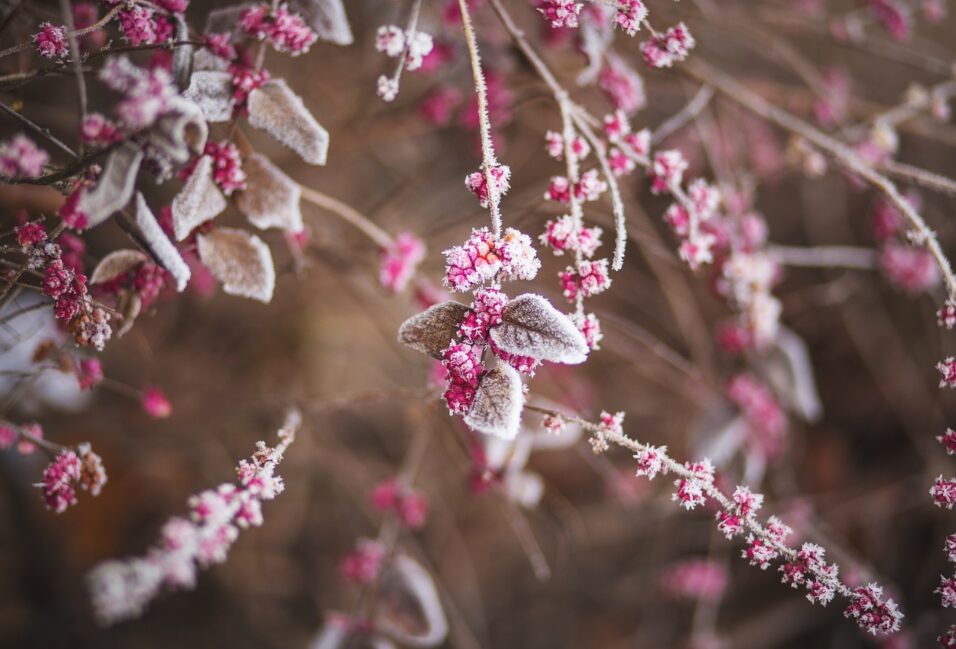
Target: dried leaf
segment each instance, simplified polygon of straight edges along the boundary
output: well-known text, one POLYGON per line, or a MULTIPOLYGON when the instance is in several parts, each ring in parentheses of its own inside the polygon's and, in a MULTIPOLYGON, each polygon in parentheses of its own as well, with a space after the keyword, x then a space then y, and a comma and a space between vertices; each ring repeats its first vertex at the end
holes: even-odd
POLYGON ((243 169, 247 177, 247 188, 238 195, 236 201, 237 207, 253 225, 261 229, 276 227, 289 232, 299 232, 304 228, 300 206, 301 190, 298 184, 286 175, 267 158, 259 154, 254 154, 243 161, 243 169))
POLYGON ((176 248, 166 235, 162 228, 149 208, 142 194, 137 192, 136 199, 136 222, 145 243, 157 261, 172 275, 176 282, 177 291, 183 292, 191 276, 190 269, 176 248))
POLYGON ((192 155, 197 155, 203 152, 208 136, 208 127, 201 108, 193 101, 184 97, 177 96, 170 99, 170 110, 160 118, 149 132, 148 141, 154 149, 161 152, 173 162, 179 165, 187 162, 192 155))
POLYGON ((275 271, 271 253, 267 245, 258 237, 244 230, 232 228, 217 228, 207 234, 197 235, 198 254, 202 262, 223 285, 224 291, 228 294, 250 298, 266 303, 271 301, 275 284, 275 271))
POLYGON ((278 79, 268 82, 251 92, 248 99, 249 123, 254 127, 262 129, 287 146, 295 151, 309 164, 324 165, 326 161, 329 143, 329 134, 314 118, 304 105, 300 97, 292 92, 284 80, 278 79))
POLYGON ((116 278, 148 260, 147 256, 138 250, 122 249, 111 252, 100 261, 95 268, 88 283, 93 284, 104 283, 116 278))
POLYGON ((416 560, 399 553, 388 567, 383 570, 379 584, 380 590, 375 622, 375 627, 390 635, 403 645, 424 648, 438 646, 447 638, 448 625, 434 581, 427 571, 416 560))
POLYGON ((345 11, 342 0, 293 0, 292 5, 303 17, 320 39, 340 45, 349 45, 353 43, 354 38, 345 11))
POLYGON ((140 295, 133 291, 125 291, 122 296, 118 305, 118 311, 122 314, 121 324, 113 334, 118 338, 126 334, 131 329, 142 309, 142 299, 140 295))
POLYGON ((568 316, 560 312, 543 297, 532 294, 523 294, 512 300, 504 307, 502 323, 491 329, 490 335, 495 344, 508 353, 531 357, 540 360, 570 364, 577 364, 586 360, 588 351, 586 340, 568 316))
POLYGON ((437 359, 441 358, 443 353, 455 338, 460 323, 469 310, 467 306, 454 301, 447 301, 431 306, 427 310, 408 319, 400 326, 398 338, 400 342, 413 349, 437 359))
POLYGON ((798 334, 781 326, 773 343, 761 352, 758 362, 763 376, 788 407, 804 419, 811 422, 818 420, 822 414, 822 407, 817 388, 811 360, 806 344, 798 334))
POLYGON ((500 363, 497 367, 481 378, 472 408, 464 418, 465 423, 476 431, 512 440, 518 433, 520 426, 520 417, 523 407, 522 383, 516 370, 504 363, 500 363))
POLYGON ((96 186, 92 189, 82 193, 77 208, 88 216, 88 228, 98 225, 123 208, 130 202, 135 188, 136 179, 143 157, 143 151, 137 144, 127 141, 115 149, 109 156, 96 186))
POLYGON ((227 206, 226 200, 216 185, 213 178, 213 157, 204 154, 198 161, 192 173, 177 196, 173 199, 171 207, 174 233, 178 241, 185 239, 196 227, 220 214, 227 206))
POLYGON ((205 119, 209 122, 226 122, 232 118, 234 106, 234 95, 231 74, 225 71, 209 70, 198 70, 193 73, 188 87, 184 94, 186 98, 191 100, 199 106, 205 119))

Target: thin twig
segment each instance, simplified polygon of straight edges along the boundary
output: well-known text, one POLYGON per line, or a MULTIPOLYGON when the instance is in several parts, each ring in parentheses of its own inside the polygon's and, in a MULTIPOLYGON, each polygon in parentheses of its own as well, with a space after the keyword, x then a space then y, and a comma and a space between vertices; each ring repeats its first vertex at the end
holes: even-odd
POLYGON ((482 69, 476 36, 471 20, 470 11, 466 0, 458 0, 462 26, 469 54, 477 101, 477 109, 483 162, 482 162, 493 232, 496 238, 500 237, 502 229, 502 220, 500 210, 500 197, 491 172, 497 165, 491 134, 491 128, 488 110, 487 89, 482 69))

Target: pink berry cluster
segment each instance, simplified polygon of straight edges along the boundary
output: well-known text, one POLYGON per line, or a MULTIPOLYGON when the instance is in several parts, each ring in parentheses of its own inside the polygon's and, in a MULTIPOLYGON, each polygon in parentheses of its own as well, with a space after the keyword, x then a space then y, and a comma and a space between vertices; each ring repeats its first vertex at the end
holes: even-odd
POLYGON ((149 45, 165 42, 173 36, 175 29, 170 19, 166 16, 155 11, 152 7, 136 4, 119 12, 118 19, 126 41, 132 46, 149 45))
POLYGON ((662 34, 656 34, 650 39, 641 44, 641 50, 644 60, 650 67, 659 68, 665 68, 670 67, 675 63, 686 60, 695 45, 695 40, 683 22, 669 28, 662 34))
POLYGON ((67 57, 69 51, 69 47, 66 27, 54 25, 48 22, 44 22, 39 25, 39 31, 33 36, 33 40, 37 53, 45 58, 58 59, 62 59, 67 57))
MULTIPOLYGON (((793 531, 776 517, 771 516, 764 525, 755 517, 763 504, 764 496, 739 485, 729 497, 719 488, 712 463, 708 460, 680 463, 670 457, 665 447, 656 447, 636 442, 622 433, 622 414, 612 415, 602 412, 601 423, 580 422, 594 434, 591 443, 597 453, 605 450, 614 442, 634 451, 638 467, 635 475, 652 479, 658 475, 671 473, 677 476, 672 499, 687 510, 694 510, 705 505, 716 507, 717 528, 730 540, 747 532, 746 547, 741 554, 750 564, 765 570, 775 561, 781 561, 779 569, 783 583, 804 588, 809 601, 826 606, 838 593, 850 600, 844 612, 846 617, 854 619, 863 630, 878 635, 898 632, 903 616, 893 599, 884 599, 881 587, 872 584, 852 590, 838 579, 838 566, 825 562, 823 548, 811 543, 805 543, 798 549, 787 546, 786 539, 793 531)), ((956 552, 956 537, 951 545, 956 552)))
POLYGON ((388 246, 382 249, 379 271, 379 280, 382 286, 389 291, 395 293, 403 291, 415 274, 418 266, 425 259, 425 245, 420 239, 410 232, 401 232, 394 237, 388 246))
POLYGON ((551 176, 545 198, 568 206, 570 212, 546 221, 544 231, 539 237, 539 242, 552 250, 554 256, 562 256, 566 253, 573 257, 572 264, 558 273, 563 296, 575 306, 570 318, 582 333, 589 348, 598 349, 602 335, 599 321, 594 313, 585 313, 583 299, 602 293, 611 286, 608 259, 592 259, 601 244, 602 228, 594 226, 586 226, 583 221, 583 202, 598 200, 609 187, 595 168, 578 174, 578 166, 590 154, 590 144, 569 126, 563 133, 549 131, 545 134, 546 150, 553 159, 565 162, 568 173, 562 176, 551 176))
MULTIPOLYGON (((246 175, 242 168, 242 164, 239 149, 232 141, 224 140, 220 142, 207 141, 203 155, 211 157, 213 161, 212 168, 213 179, 224 195, 229 196, 234 192, 246 189, 246 175)), ((198 157, 180 171, 180 178, 185 181, 192 173, 199 159, 198 157)))
POLYGON ((162 390, 154 386, 150 386, 143 390, 141 396, 141 404, 145 412, 151 417, 155 419, 164 419, 170 417, 173 409, 171 402, 162 390))
MULTIPOLYGON (((927 248, 906 243, 902 239, 905 235, 905 219, 897 208, 882 198, 874 206, 871 219, 871 227, 873 235, 880 245, 879 263, 881 270, 888 281, 897 288, 909 294, 917 294, 925 292, 939 284, 940 274, 932 255, 927 248)), ((904 198, 917 210, 922 200, 917 194, 911 193, 904 198)))
POLYGON ((634 36, 640 29, 646 20, 648 15, 648 9, 642 0, 619 0, 618 8, 614 16, 614 25, 624 30, 628 36, 634 36))
POLYGON ((159 117, 170 109, 171 102, 179 93, 168 70, 161 66, 142 68, 135 65, 125 56, 116 56, 108 58, 99 72, 99 79, 111 89, 123 95, 123 99, 114 106, 114 111, 125 131, 137 131, 151 126, 159 117))
POLYGON ((137 296, 143 309, 148 308, 156 301, 169 282, 170 276, 166 270, 151 262, 145 261, 127 271, 106 282, 97 284, 96 289, 98 294, 107 295, 116 295, 127 293, 137 296))
MULTIPOLYGON (((489 189, 486 176, 483 171, 479 170, 472 173, 466 176, 465 181, 466 188, 474 194, 478 198, 480 206, 487 209, 489 206, 489 189)), ((511 171, 509 166, 499 164, 491 168, 489 174, 494 192, 499 199, 507 193, 510 188, 510 183, 511 171)))
POLYGON ((364 585, 372 584, 377 581, 386 557, 386 549, 381 543, 367 539, 359 539, 355 550, 347 555, 340 561, 339 568, 340 573, 345 580, 350 583, 364 585))
POLYGON ((104 146, 122 140, 122 133, 115 123, 111 120, 99 113, 91 113, 86 116, 81 124, 80 133, 82 139, 84 143, 100 146, 104 146))
POLYGON ((15 447, 17 452, 21 455, 30 455, 36 451, 36 441, 44 440, 44 432, 42 426, 38 423, 29 423, 20 425, 19 430, 3 422, 0 426, 0 450, 8 450, 15 447))
POLYGON ((229 550, 241 530, 262 525, 262 503, 273 499, 284 491, 284 483, 275 471, 289 445, 293 442, 299 420, 291 418, 279 432, 279 443, 273 448, 259 441, 254 455, 238 463, 236 483, 224 483, 216 489, 202 492, 189 498, 190 518, 174 517, 163 526, 159 542, 145 556, 104 562, 95 567, 88 579, 96 615, 103 623, 112 623, 138 616, 164 587, 171 589, 186 589, 195 587, 198 568, 205 568, 225 561, 229 550))
POLYGON ((43 293, 54 300, 54 313, 56 318, 67 324, 77 344, 102 350, 113 333, 109 324, 110 316, 106 310, 94 304, 88 292, 86 275, 64 263, 62 246, 49 240, 40 222, 32 222, 17 227, 17 234, 30 269, 42 274, 41 286, 43 293))
POLYGON ((42 481, 40 485, 47 507, 56 513, 63 513, 68 507, 77 504, 76 486, 88 491, 94 496, 98 496, 107 479, 100 457, 92 451, 88 442, 79 445, 75 451, 71 449, 61 451, 44 471, 42 481))
POLYGON ((49 161, 49 155, 41 149, 29 138, 22 134, 17 134, 10 139, 0 143, 0 176, 10 179, 21 178, 35 178, 41 176, 45 167, 49 161))
POLYGON ((537 4, 537 9, 548 22, 553 29, 568 28, 578 28, 578 18, 582 10, 583 4, 572 0, 540 0, 537 4))
POLYGON ((425 58, 432 52, 434 45, 432 35, 419 30, 414 31, 404 30, 395 25, 383 25, 378 28, 375 41, 376 50, 391 58, 397 58, 405 54, 404 67, 412 72, 421 68, 425 58))
POLYGON ((531 280, 536 276, 540 263, 529 237, 513 228, 508 228, 501 237, 496 237, 487 227, 473 230, 468 240, 460 246, 455 246, 445 251, 446 265, 444 284, 450 289, 457 292, 467 291, 493 280, 531 280))
MULTIPOLYGON (((410 23, 408 29, 403 29, 395 25, 384 25, 379 27, 376 34, 375 44, 376 50, 389 57, 398 59, 398 66, 393 76, 381 75, 377 81, 377 95, 387 102, 391 102, 397 97, 401 72, 406 69, 412 71, 424 69, 425 62, 435 50, 434 40, 431 35, 416 28, 410 23)), ((431 63, 429 69, 436 64, 431 63)))
POLYGON ((728 382, 726 392, 728 399, 739 408, 747 425, 748 442, 763 458, 770 459, 778 455, 786 434, 788 422, 785 411, 771 390, 762 382, 751 374, 743 373, 735 376, 728 382))
POLYGON ((393 477, 374 486, 371 496, 371 502, 375 509, 382 513, 393 512, 405 526, 413 530, 421 528, 426 520, 429 504, 427 498, 422 494, 402 484, 393 477))
POLYGON ((298 14, 291 12, 285 3, 279 3, 275 9, 268 3, 249 6, 240 16, 239 27, 247 35, 257 40, 269 42, 276 51, 296 56, 306 53, 317 39, 317 35, 298 14))
POLYGON ((714 246, 719 242, 717 232, 721 225, 717 211, 722 199, 719 190, 702 179, 696 179, 684 188, 684 177, 688 164, 679 150, 665 150, 652 152, 649 131, 632 132, 632 127, 624 111, 619 110, 604 117, 604 132, 609 144, 608 155, 610 167, 616 176, 626 176, 638 167, 646 169, 651 183, 651 191, 656 194, 670 193, 677 201, 666 210, 664 217, 680 241, 679 252, 681 257, 693 270, 714 260, 714 246))

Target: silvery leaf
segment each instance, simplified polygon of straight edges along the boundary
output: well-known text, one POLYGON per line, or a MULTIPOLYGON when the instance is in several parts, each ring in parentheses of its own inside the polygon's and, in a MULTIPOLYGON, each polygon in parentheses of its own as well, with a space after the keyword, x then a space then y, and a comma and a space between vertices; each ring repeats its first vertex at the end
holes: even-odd
POLYGON ((206 234, 199 234, 196 239, 199 257, 215 278, 223 284, 223 290, 228 294, 254 299, 266 303, 271 301, 275 284, 275 271, 271 253, 267 245, 258 237, 244 230, 224 227, 217 228, 206 234))
POLYGON ((543 297, 532 294, 523 294, 510 301, 504 308, 501 323, 491 329, 490 335, 495 344, 506 352, 545 361, 573 364, 581 363, 587 358, 588 348, 585 338, 568 316, 560 312, 543 297))
POLYGON ((193 73, 184 96, 197 104, 201 110, 203 115, 208 122, 226 122, 232 118, 234 105, 234 97, 231 73, 225 71, 209 70, 198 70, 193 73))
POLYGON ((318 165, 325 165, 329 144, 329 134, 314 118, 299 96, 292 92, 284 80, 276 79, 268 82, 251 92, 248 99, 249 123, 256 128, 263 129, 279 141, 298 153, 307 163, 318 165))
POLYGON ((817 421, 822 414, 822 407, 816 385, 811 359, 806 345, 800 336, 791 330, 781 327, 773 343, 761 351, 758 358, 758 364, 762 374, 777 394, 791 410, 807 421, 817 421))
POLYGON ((88 228, 98 225, 123 208, 130 202, 134 191, 137 176, 143 157, 143 151, 137 144, 127 141, 116 148, 109 156, 95 187, 82 193, 77 208, 88 216, 88 228))
POLYGON ((207 155, 200 157, 181 190, 172 201, 171 207, 174 233, 178 241, 185 239, 196 227, 220 214, 228 205, 213 178, 213 158, 207 155))
POLYGON ((170 111, 159 118, 148 134, 148 143, 174 163, 185 164, 192 155, 203 153, 208 135, 208 127, 201 108, 193 101, 181 96, 175 96, 170 99, 170 111))
POLYGON ((300 232, 304 227, 300 208, 301 190, 298 184, 286 175, 267 158, 259 154, 254 154, 243 161, 243 170, 246 174, 246 189, 239 193, 236 199, 237 207, 253 225, 261 229, 276 227, 288 232, 300 232))
POLYGON ((120 276, 148 260, 147 256, 138 250, 123 249, 114 251, 105 256, 96 266, 89 280, 89 284, 97 284, 107 282, 120 276))
POLYGON ((437 359, 441 358, 443 353, 455 338, 460 323, 470 309, 465 305, 452 300, 431 306, 426 310, 408 319, 400 326, 398 338, 400 342, 413 349, 437 359))
POLYGON ((179 252, 167 236, 146 203, 145 199, 141 193, 136 194, 136 223, 145 243, 156 259, 173 277, 176 282, 177 291, 183 292, 191 276, 191 271, 179 252))
POLYGON ((464 421, 472 429, 482 433, 493 435, 507 439, 513 439, 518 433, 520 426, 520 418, 523 407, 523 396, 521 379, 516 370, 504 363, 500 363, 495 369, 490 371, 480 379, 474 402, 464 421))
POLYGON ((403 645, 423 648, 439 646, 448 636, 448 623, 433 579, 419 563, 406 555, 398 554, 392 563, 383 569, 379 582, 379 595, 375 617, 375 627, 391 636, 403 645))
POLYGON ((349 45, 353 43, 354 38, 345 11, 342 0, 293 0, 292 5, 301 14, 308 24, 316 33, 320 39, 340 45, 349 45))

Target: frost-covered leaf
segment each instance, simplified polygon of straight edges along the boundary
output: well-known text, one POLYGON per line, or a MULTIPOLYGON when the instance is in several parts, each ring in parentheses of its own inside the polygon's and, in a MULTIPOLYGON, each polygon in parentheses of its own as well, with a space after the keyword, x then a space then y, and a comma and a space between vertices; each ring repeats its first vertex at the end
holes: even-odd
POLYGON ((233 90, 231 74, 225 71, 209 70, 198 70, 193 73, 184 96, 197 104, 206 120, 212 123, 229 121, 232 117, 234 105, 233 100, 233 90))
POLYGON ((171 207, 174 233, 178 241, 185 239, 196 227, 220 214, 227 206, 226 200, 215 183, 213 177, 213 158, 207 155, 201 156, 179 194, 173 199, 171 207))
POLYGON ((329 143, 329 134, 314 118, 299 96, 292 92, 284 80, 276 79, 268 82, 251 92, 248 100, 249 122, 253 127, 263 129, 279 141, 295 151, 308 163, 318 165, 325 165, 329 143))
POLYGON ((88 216, 88 228, 100 224, 129 203, 134 192, 137 175, 143 158, 143 151, 137 144, 127 141, 115 149, 109 156, 95 187, 82 193, 76 208, 88 216))
POLYGON ((448 301, 431 306, 426 310, 408 319, 400 326, 398 338, 400 342, 413 349, 437 359, 441 358, 444 350, 448 348, 457 333, 459 325, 468 311, 468 306, 454 301, 448 301))
POLYGON ((379 597, 376 608, 375 627, 386 633, 405 646, 425 648, 438 646, 447 638, 448 624, 433 578, 418 562, 406 555, 400 554, 382 572, 379 583, 379 597))
POLYGON ((188 44, 189 38, 189 29, 182 15, 173 13, 172 18, 176 24, 175 35, 176 33, 176 40, 182 43, 173 49, 172 58, 172 68, 173 78, 176 84, 181 88, 186 86, 189 80, 192 64, 193 45, 188 44))
POLYGON ((258 237, 244 230, 232 228, 217 228, 207 234, 201 234, 196 237, 199 256, 202 262, 223 285, 223 290, 228 294, 254 299, 266 303, 271 301, 275 284, 275 271, 271 253, 267 245, 258 237))
POLYGON ((148 141, 153 148, 161 152, 173 162, 177 164, 186 163, 192 155, 199 154, 204 150, 208 134, 208 127, 201 108, 192 100, 179 96, 169 99, 171 109, 162 116, 150 130, 148 136, 148 141))
POLYGON ((761 351, 758 361, 761 372, 775 392, 786 404, 788 408, 807 421, 817 421, 822 414, 822 407, 816 384, 812 363, 806 344, 801 337, 791 330, 781 327, 773 343, 761 351))
POLYGON ((523 294, 510 301, 504 308, 501 324, 491 329, 490 335, 495 344, 508 353, 547 361, 571 364, 581 363, 586 359, 588 351, 586 340, 568 316, 560 312, 545 298, 532 294, 523 294))
POLYGON ((128 249, 114 251, 105 256, 96 266, 89 280, 89 284, 97 284, 107 282, 120 276, 148 260, 147 256, 138 250, 128 249))
POLYGON ((465 423, 476 431, 512 440, 518 433, 520 426, 520 418, 523 407, 522 383, 517 371, 505 363, 500 363, 497 367, 482 377, 472 407, 464 419, 465 423))
POLYGON ((145 199, 141 193, 136 194, 136 222, 145 243, 155 258, 174 278, 178 292, 184 290, 191 276, 190 269, 176 248, 167 236, 146 203, 145 199))
POLYGON ((293 0, 292 5, 304 18, 320 39, 340 45, 349 45, 353 43, 354 38, 345 11, 342 0, 293 0))
POLYGON ((267 158, 259 154, 254 154, 243 161, 243 170, 246 175, 247 188, 237 195, 236 203, 238 208, 254 226, 263 229, 274 227, 290 232, 299 232, 304 228, 300 208, 301 190, 298 184, 286 175, 267 158))

